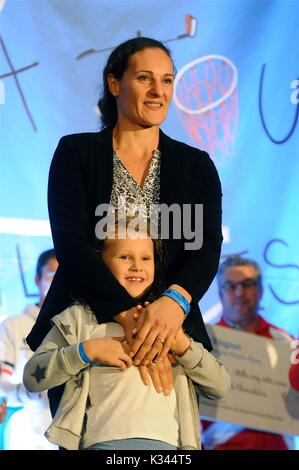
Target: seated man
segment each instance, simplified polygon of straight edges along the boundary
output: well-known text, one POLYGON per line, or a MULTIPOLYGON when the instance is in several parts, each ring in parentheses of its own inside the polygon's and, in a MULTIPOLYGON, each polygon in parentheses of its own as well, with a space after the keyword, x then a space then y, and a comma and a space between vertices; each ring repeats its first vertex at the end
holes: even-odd
MULTIPOLYGON (((53 450, 58 448, 50 443, 44 438, 44 433, 51 421, 51 417, 46 393, 35 393, 31 394, 27 392, 22 382, 24 366, 33 354, 25 340, 35 322, 58 266, 54 248, 42 253, 39 257, 37 264, 35 280, 39 293, 38 303, 28 305, 21 314, 9 317, 0 326, 0 397, 6 397, 7 406, 18 407, 23 406, 22 410, 16 412, 10 419, 8 425, 8 435, 9 450, 53 450)), ((2 415, 4 420, 5 409, 3 405, 2 415)))
MULTIPOLYGON (((291 342, 293 338, 283 330, 266 321, 259 313, 259 303, 263 294, 261 270, 258 264, 251 260, 238 257, 231 257, 221 264, 217 276, 220 297, 223 307, 223 315, 217 324, 225 327, 232 328, 273 339, 291 342)), ((286 450, 293 448, 294 442, 293 437, 250 429, 234 424, 217 422, 203 421, 202 439, 205 450, 286 450)), ((292 373, 291 385, 295 388, 295 369, 292 373)))

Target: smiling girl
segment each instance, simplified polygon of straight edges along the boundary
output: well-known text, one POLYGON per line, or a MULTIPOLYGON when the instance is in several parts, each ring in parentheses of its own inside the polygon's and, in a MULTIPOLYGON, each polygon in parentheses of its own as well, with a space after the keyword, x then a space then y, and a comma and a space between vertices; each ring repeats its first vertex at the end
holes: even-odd
MULTIPOLYGON (((139 371, 128 354, 129 347, 125 340, 123 327, 115 322, 99 324, 91 309, 86 305, 77 303, 52 319, 53 327, 24 369, 24 384, 29 391, 38 392, 66 383, 64 393, 52 423, 45 435, 52 442, 66 449, 111 450, 129 450, 152 449, 157 450, 200 449, 199 426, 199 416, 194 385, 198 388, 199 392, 210 398, 222 398, 230 389, 230 379, 224 367, 199 343, 194 341, 180 329, 172 345, 172 354, 174 386, 166 395, 157 392, 154 385, 143 376, 144 383, 140 380, 139 371)), ((153 240, 143 233, 139 238, 128 230, 126 239, 107 239, 103 241, 101 255, 105 264, 112 274, 131 296, 143 303, 146 299, 151 301, 163 290, 162 267, 159 252, 159 240, 153 240)), ((153 361, 150 368, 154 369, 158 366, 153 361)))

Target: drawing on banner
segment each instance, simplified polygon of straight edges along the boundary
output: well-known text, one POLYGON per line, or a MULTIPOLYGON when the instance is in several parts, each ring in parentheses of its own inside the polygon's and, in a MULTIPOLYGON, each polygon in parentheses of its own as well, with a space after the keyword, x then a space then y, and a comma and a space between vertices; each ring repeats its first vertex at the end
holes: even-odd
MULTIPOLYGON (((271 239, 267 244, 264 250, 264 254, 263 255, 265 260, 267 264, 275 268, 283 269, 284 268, 290 268, 299 270, 299 266, 295 264, 275 264, 274 262, 270 261, 269 254, 270 247, 278 243, 283 245, 288 248, 288 243, 281 239, 271 239)), ((271 284, 269 284, 269 289, 272 294, 277 301, 285 305, 292 305, 299 304, 299 302, 298 298, 295 300, 290 300, 288 301, 281 298, 275 291, 271 284)))
POLYGON ((291 128, 287 135, 283 138, 279 140, 274 138, 270 133, 266 124, 264 114, 262 101, 263 87, 264 79, 266 64, 263 64, 260 77, 259 90, 259 112, 263 128, 265 132, 268 137, 273 143, 280 144, 287 142, 287 141, 292 135, 296 127, 298 121, 299 113, 299 102, 297 102, 294 118, 291 128))
POLYGON ((234 156, 235 144, 239 115, 239 110, 237 89, 238 75, 237 69, 233 62, 226 57, 212 54, 197 58, 180 69, 177 74, 174 87, 174 101, 177 108, 179 118, 189 135, 194 145, 209 152, 212 159, 219 165, 224 165, 228 157, 234 156))
POLYGON ((24 294, 26 298, 33 297, 38 297, 38 292, 36 293, 29 293, 28 289, 27 288, 24 272, 19 245, 17 245, 16 248, 18 264, 20 273, 21 281, 23 286, 24 292, 24 294))
MULTIPOLYGON (((263 252, 263 256, 264 260, 269 266, 280 269, 295 269, 299 270, 299 265, 290 263, 286 264, 282 264, 274 263, 270 256, 270 249, 276 244, 280 244, 286 247, 289 247, 288 243, 281 239, 271 239, 266 245, 263 252)), ((205 323, 214 322, 217 317, 219 316, 222 311, 222 306, 221 301, 213 305, 207 310, 203 314, 203 318, 205 323)), ((293 300, 286 300, 282 298, 278 294, 272 285, 268 284, 269 290, 275 299, 280 303, 284 305, 294 305, 299 304, 298 298, 293 300)), ((237 257, 241 257, 249 253, 249 250, 242 250, 244 251, 227 254, 222 254, 220 257, 221 261, 226 258, 237 257)), ((260 310, 264 308, 260 306, 260 310)), ((281 286, 281 283, 278 284, 281 286)))
POLYGON ((197 19, 188 14, 186 15, 185 16, 185 30, 183 34, 179 35, 175 38, 169 39, 161 42, 167 42, 176 41, 176 40, 185 38, 190 37, 195 37, 197 30, 197 19))
POLYGON ((5 46, 3 39, 0 36, 0 43, 8 64, 10 68, 10 72, 6 73, 7 74, 0 75, 0 79, 6 78, 7 77, 12 76, 14 79, 22 101, 26 112, 32 125, 34 130, 37 131, 37 127, 31 114, 26 100, 17 76, 17 74, 36 66, 40 63, 36 62, 30 65, 17 70, 14 67, 11 59, 5 46))
MULTIPOLYGON (((197 19, 193 17, 190 15, 186 14, 185 17, 185 32, 173 38, 165 40, 162 40, 163 43, 166 43, 182 39, 189 37, 195 37, 197 30, 197 19)), ((78 60, 92 54, 105 52, 111 50, 112 50, 117 46, 113 46, 111 47, 106 48, 95 50, 97 49, 90 49, 83 52, 79 54, 76 58, 76 60, 78 60)), ((141 31, 137 31, 136 37, 141 37, 142 35, 141 31)))

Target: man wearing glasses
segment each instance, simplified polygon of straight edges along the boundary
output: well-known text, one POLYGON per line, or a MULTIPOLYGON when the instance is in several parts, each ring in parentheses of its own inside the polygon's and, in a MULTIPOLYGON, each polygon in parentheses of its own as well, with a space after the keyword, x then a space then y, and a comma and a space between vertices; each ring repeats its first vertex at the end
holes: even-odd
MULTIPOLYGON (((238 257, 231 257, 220 265, 217 276, 220 297, 223 307, 223 313, 218 325, 239 330, 277 340, 292 341, 292 337, 283 330, 267 322, 259 313, 259 304, 263 294, 262 279, 260 267, 255 261, 238 257)), ((206 450, 287 450, 293 447, 293 439, 286 436, 244 428, 238 425, 227 423, 203 421, 202 441, 206 450)), ((299 385, 291 383, 294 389, 299 385)))

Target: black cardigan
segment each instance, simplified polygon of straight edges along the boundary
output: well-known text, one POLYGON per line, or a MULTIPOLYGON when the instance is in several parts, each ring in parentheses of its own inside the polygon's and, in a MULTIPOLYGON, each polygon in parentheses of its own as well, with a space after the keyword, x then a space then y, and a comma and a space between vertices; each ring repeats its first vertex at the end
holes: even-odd
MULTIPOLYGON (((30 348, 35 351, 51 328, 50 319, 70 305, 74 300, 83 299, 90 305, 100 323, 111 321, 115 315, 136 305, 136 302, 118 282, 95 251, 99 242, 95 235, 95 226, 99 219, 95 214, 95 207, 101 203, 109 203, 113 179, 113 163, 112 128, 107 128, 99 133, 85 133, 66 136, 61 139, 54 154, 49 173, 48 199, 49 213, 54 245, 59 265, 51 286, 35 325, 27 339, 30 348)), ((207 153, 170 138, 160 131, 159 147, 161 151, 160 186, 160 203, 171 204, 204 203, 203 247, 196 251, 184 251, 183 244, 185 240, 163 240, 163 247, 166 254, 166 274, 168 285, 175 283, 186 289, 192 296, 191 311, 184 323, 184 327, 194 339, 201 342, 210 351, 212 347, 198 307, 198 302, 210 285, 217 271, 222 240, 221 225, 221 186, 215 166, 207 153)))

